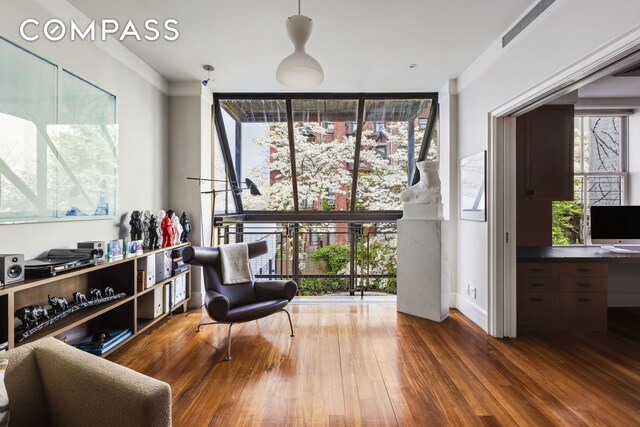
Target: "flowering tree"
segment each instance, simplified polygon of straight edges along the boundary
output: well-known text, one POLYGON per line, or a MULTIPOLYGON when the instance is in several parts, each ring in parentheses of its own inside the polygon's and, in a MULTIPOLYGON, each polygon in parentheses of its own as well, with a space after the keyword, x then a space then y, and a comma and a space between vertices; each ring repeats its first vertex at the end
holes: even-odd
MULTIPOLYGON (((349 201, 352 193, 352 173, 358 173, 356 200, 356 210, 402 210, 399 194, 408 184, 408 158, 409 124, 405 122, 388 122, 382 132, 376 132, 366 125, 362 134, 359 169, 353 170, 356 138, 351 134, 336 138, 319 123, 304 123, 294 127, 294 142, 298 192, 301 210, 314 205, 317 210, 328 206, 327 201, 340 195, 349 201)), ((273 123, 264 138, 255 139, 254 143, 265 156, 264 162, 248 171, 248 175, 254 177, 263 194, 261 198, 247 197, 242 200, 247 210, 260 209, 277 211, 294 209, 288 133, 286 123, 273 123)), ((395 274, 397 247, 396 239, 382 233, 373 233, 367 237, 369 251, 365 254, 356 253, 356 261, 363 255, 368 262, 370 274, 395 274)), ((326 274, 330 265, 331 274, 348 274, 348 259, 337 257, 344 265, 337 269, 332 255, 343 253, 345 249, 344 245, 336 244, 334 254, 326 246, 322 252, 322 257, 314 256, 315 252, 299 254, 303 265, 311 260, 324 262, 326 274)), ((415 152, 419 152, 425 130, 416 126, 414 130, 415 152)), ((395 231, 395 224, 378 224, 377 232, 395 231)), ((395 291, 395 279, 378 279, 377 287, 386 287, 392 282, 395 291)), ((436 154, 435 144, 431 144, 429 157, 433 159, 436 154)), ((356 271, 362 275, 361 264, 357 261, 356 271)), ((342 209, 349 209, 346 204, 342 209)))

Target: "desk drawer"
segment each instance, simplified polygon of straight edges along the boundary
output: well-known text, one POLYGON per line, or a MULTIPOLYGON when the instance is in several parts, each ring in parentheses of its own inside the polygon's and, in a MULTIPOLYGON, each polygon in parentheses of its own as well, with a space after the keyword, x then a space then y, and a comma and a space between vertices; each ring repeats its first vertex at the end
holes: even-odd
POLYGON ((564 277, 565 276, 588 277, 606 277, 608 274, 608 265, 605 263, 568 263, 564 264, 561 264, 560 274, 564 277))
POLYGON ((594 292, 590 293, 578 292, 567 292, 561 294, 561 310, 562 314, 561 318, 563 322, 597 322, 604 323, 606 328, 607 314, 607 294, 604 292, 594 292))
POLYGON ((517 273, 518 277, 555 277, 559 276, 559 272, 560 264, 556 263, 521 263, 517 265, 517 273))
POLYGON ((517 286, 518 292, 535 292, 558 291, 561 289, 562 278, 546 277, 517 277, 517 286))
POLYGON ((560 296, 558 292, 519 292, 517 299, 518 303, 517 308, 517 314, 519 321, 528 322, 552 322, 560 320, 560 296))
POLYGON ((592 292, 607 292, 607 284, 608 280, 607 277, 563 277, 561 280, 561 287, 562 291, 577 292, 587 293, 592 292))

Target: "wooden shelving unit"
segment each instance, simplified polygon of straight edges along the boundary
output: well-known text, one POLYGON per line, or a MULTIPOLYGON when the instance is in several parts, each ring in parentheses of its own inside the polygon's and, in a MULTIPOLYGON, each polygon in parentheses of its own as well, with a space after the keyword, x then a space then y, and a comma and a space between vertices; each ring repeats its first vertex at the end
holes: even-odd
POLYGON ((191 270, 185 271, 163 280, 148 288, 140 290, 137 282, 138 260, 144 257, 166 252, 189 244, 186 243, 157 250, 146 251, 141 255, 130 255, 118 260, 109 261, 59 274, 51 277, 31 278, 19 283, 2 287, 0 291, 0 342, 8 342, 9 349, 46 337, 52 336, 70 343, 101 328, 129 328, 134 334, 102 356, 104 357, 112 353, 137 336, 155 325, 178 310, 186 311, 190 295, 191 270), (88 296, 90 287, 103 290, 106 286, 112 287, 116 294, 125 293, 126 297, 76 311, 37 332, 20 342, 16 341, 14 312, 20 308, 31 305, 48 306, 48 295, 64 297, 72 304, 73 292, 82 292, 88 296), (163 300, 164 313, 152 319, 138 318, 138 304, 142 298, 153 298, 153 292, 162 287, 164 298, 168 297, 164 289, 171 281, 184 277, 186 289, 185 298, 177 302, 173 302, 173 293, 169 293, 169 310, 164 306, 168 305, 163 300))

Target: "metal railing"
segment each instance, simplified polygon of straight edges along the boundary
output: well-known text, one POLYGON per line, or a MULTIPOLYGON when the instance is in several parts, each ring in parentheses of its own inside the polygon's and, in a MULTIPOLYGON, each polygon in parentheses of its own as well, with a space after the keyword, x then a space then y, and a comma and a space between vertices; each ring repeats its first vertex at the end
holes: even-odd
POLYGON ((259 224, 249 223, 241 224, 233 223, 227 224, 223 222, 217 229, 218 243, 250 242, 264 240, 268 242, 268 253, 259 257, 251 259, 251 268, 257 278, 283 279, 288 278, 298 282, 300 295, 315 295, 334 294, 357 295, 396 294, 397 284, 397 233, 395 223, 362 224, 354 223, 314 224, 259 224))

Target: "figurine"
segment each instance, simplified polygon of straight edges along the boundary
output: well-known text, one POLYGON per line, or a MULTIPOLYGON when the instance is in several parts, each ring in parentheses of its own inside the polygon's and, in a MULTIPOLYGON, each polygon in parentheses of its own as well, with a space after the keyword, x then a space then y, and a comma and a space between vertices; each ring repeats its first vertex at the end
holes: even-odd
POLYGON ((152 215, 151 211, 147 210, 145 210, 143 214, 143 248, 148 249, 149 249, 149 235, 150 219, 152 215))
POLYGON ((180 237, 180 241, 183 243, 187 242, 192 229, 191 225, 186 215, 186 212, 182 211, 184 212, 180 218, 180 223, 182 226, 183 231, 180 237))
POLYGON ((159 242, 158 227, 157 220, 152 213, 149 222, 149 244, 148 249, 159 249, 159 242))
POLYGON ((102 299, 102 293, 99 289, 95 288, 91 288, 90 290, 91 300, 97 300, 102 299))
POLYGON ((174 213, 170 209, 165 215, 161 221, 162 237, 162 247, 169 247, 173 245, 174 232, 173 225, 171 221, 170 215, 174 213))
POLYGON ((135 209, 131 214, 131 220, 128 222, 131 226, 130 236, 132 241, 137 240, 142 240, 142 235, 143 227, 141 217, 141 212, 135 209))
POLYGON ((161 243, 163 242, 163 235, 164 231, 162 228, 162 222, 165 216, 166 216, 166 212, 164 210, 160 210, 158 213, 157 219, 158 223, 158 248, 161 247, 161 243))
POLYGON ((114 296, 115 293, 113 288, 108 286, 104 289, 105 298, 106 297, 110 297, 114 296))
POLYGON ((65 311, 68 307, 68 303, 66 299, 62 297, 51 297, 49 294, 48 299, 48 300, 52 307, 53 311, 54 314, 65 311))
POLYGON ((29 329, 33 326, 38 326, 38 320, 41 318, 49 319, 48 311, 43 307, 39 305, 31 305, 33 306, 24 307, 20 309, 15 312, 15 316, 19 318, 23 323, 25 325, 25 329, 29 329))
POLYGON ((84 294, 80 292, 74 292, 73 295, 74 299, 76 304, 86 303, 88 302, 86 297, 85 294, 84 294))
POLYGON ((171 218, 174 231, 174 234, 173 245, 176 245, 180 243, 180 238, 182 234, 183 230, 178 217, 174 212, 171 218))
POLYGON ((416 184, 402 191, 400 195, 401 201, 405 203, 432 204, 437 204, 441 203, 441 194, 440 190, 441 184, 438 173, 439 163, 436 161, 421 161, 416 163, 416 167, 420 173, 420 181, 416 184))

